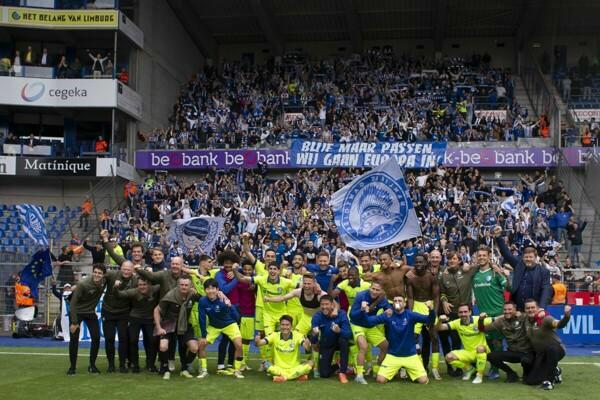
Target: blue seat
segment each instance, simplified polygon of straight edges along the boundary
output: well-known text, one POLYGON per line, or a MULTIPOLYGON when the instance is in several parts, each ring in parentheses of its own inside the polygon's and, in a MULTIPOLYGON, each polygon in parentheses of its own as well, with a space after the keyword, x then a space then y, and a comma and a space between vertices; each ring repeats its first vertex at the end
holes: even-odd
POLYGON ((16 210, 16 205, 12 204, 8 206, 7 209, 11 211, 16 211, 17 209, 16 210))
POLYGON ((44 219, 48 219, 49 217, 49 211, 48 213, 47 211, 43 213, 43 215, 44 219))
POLYGON ((55 212, 57 211, 57 207, 54 205, 49 205, 47 211, 50 212, 55 212))
POLYGON ((10 211, 9 214, 9 216, 15 218, 19 218, 19 212, 17 211, 10 211))
POLYGON ((12 244, 16 246, 20 246, 23 245, 23 239, 19 238, 16 238, 12 239, 12 244))
POLYGON ((18 224, 20 223, 19 218, 18 216, 13 216, 8 219, 9 221, 9 223, 14 224, 18 224))
POLYGON ((1 240, 2 245, 7 246, 13 245, 12 244, 12 238, 8 237, 6 237, 1 240))
POLYGON ((18 232, 20 230, 20 226, 19 225, 14 223, 10 223, 9 226, 9 230, 11 231, 18 232))
POLYGON ((19 246, 16 248, 16 252, 21 253, 27 254, 28 252, 28 247, 24 246, 19 246))
POLYGON ((2 210, 3 211, 8 209, 8 206, 5 204, 0 204, 0 210, 2 210))
POLYGON ((24 239, 28 237, 28 236, 23 230, 17 232, 17 238, 24 239))

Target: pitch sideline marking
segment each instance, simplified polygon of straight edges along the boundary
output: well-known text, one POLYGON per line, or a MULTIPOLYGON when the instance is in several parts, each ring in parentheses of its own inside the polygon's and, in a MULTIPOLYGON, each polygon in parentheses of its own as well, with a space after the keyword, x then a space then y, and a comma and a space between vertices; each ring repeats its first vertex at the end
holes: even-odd
MULTIPOLYGON (((0 351, 0 355, 23 355, 46 356, 68 356, 68 353, 49 353, 27 352, 4 352, 0 351)), ((600 368, 600 363, 594 362, 570 362, 560 362, 560 364, 567 365, 593 365, 600 368)), ((88 357, 89 353, 85 354, 79 353, 77 357, 88 357)), ((98 357, 106 357, 106 354, 98 354, 98 357)), ((212 360, 217 359, 214 357, 207 357, 207 359, 212 360)), ((145 358, 145 356, 140 353, 140 358, 145 358)), ((252 359, 255 357, 250 357, 248 358, 252 359)))

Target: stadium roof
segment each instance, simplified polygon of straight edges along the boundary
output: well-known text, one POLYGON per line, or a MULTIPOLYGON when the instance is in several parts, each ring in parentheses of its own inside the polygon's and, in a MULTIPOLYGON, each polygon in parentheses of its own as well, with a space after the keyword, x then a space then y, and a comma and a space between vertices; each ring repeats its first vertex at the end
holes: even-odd
POLYGON ((523 44, 534 34, 564 35, 595 34, 600 32, 597 16, 600 11, 600 1, 592 0, 231 0, 203 1, 167 0, 184 26, 206 56, 215 55, 219 45, 263 43, 275 53, 282 53, 286 43, 322 41, 351 41, 353 50, 362 49, 362 41, 405 39, 431 39, 440 44, 443 38, 476 37, 515 37, 523 44))

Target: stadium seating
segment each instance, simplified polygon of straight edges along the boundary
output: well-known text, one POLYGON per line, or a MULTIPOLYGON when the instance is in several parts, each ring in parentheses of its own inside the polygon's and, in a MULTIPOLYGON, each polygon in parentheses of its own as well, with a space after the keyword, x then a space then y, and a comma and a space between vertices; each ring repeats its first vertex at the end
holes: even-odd
MULTIPOLYGON (((35 245, 32 239, 23 231, 20 218, 14 204, 0 204, 0 252, 5 253, 15 253, 28 254, 35 250, 35 245)), ((59 208, 55 205, 48 205, 43 213, 49 238, 56 240, 60 239, 68 228, 70 221, 77 218, 80 212, 80 207, 69 208, 68 206, 59 208)), ((42 210, 45 208, 40 205, 42 210)))

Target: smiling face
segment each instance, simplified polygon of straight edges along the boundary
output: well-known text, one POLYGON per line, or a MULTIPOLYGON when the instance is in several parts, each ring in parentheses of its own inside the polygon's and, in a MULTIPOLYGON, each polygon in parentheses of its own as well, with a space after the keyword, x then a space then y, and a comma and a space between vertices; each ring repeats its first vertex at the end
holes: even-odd
POLYGON ((265 264, 270 265, 268 264, 272 263, 276 261, 276 255, 275 251, 271 250, 267 250, 264 257, 265 264))
POLYGON ((429 257, 429 263, 434 267, 439 267, 441 263, 442 259, 442 257, 441 253, 437 250, 434 250, 430 252, 429 257))
POLYGON ((179 275, 181 272, 181 267, 182 269, 184 263, 182 258, 180 257, 173 257, 171 260, 171 273, 175 276, 179 275))
POLYGON ((373 282, 371 288, 369 289, 370 295, 372 299, 376 299, 382 296, 384 292, 383 293, 383 289, 380 283, 376 282, 373 282))
POLYGON ((285 335, 289 335, 291 333, 292 325, 288 320, 284 319, 280 320, 280 329, 281 333, 285 335))
POLYGON ((508 320, 512 318, 516 315, 517 310, 515 305, 511 303, 508 303, 503 306, 503 314, 504 318, 508 320))
POLYGON ((325 298, 320 300, 320 309, 322 313, 326 316, 328 316, 332 314, 333 310, 333 303, 328 299, 325 298))
POLYGON ((280 270, 277 265, 273 264, 270 264, 268 268, 268 273, 269 277, 271 280, 275 280, 279 275, 280 274, 280 270))
POLYGON ((466 305, 463 305, 458 308, 458 313, 457 311, 458 316, 460 319, 462 324, 468 324, 470 320, 472 313, 471 309, 466 305))
POLYGON ((317 261, 320 268, 320 269, 324 270, 328 268, 329 266, 329 256, 327 255, 319 255, 317 261))
POLYGON ((97 284, 101 282, 103 278, 105 273, 102 269, 98 268, 94 268, 92 274, 92 278, 93 282, 97 284))
POLYGON ((479 267, 485 267, 489 265, 490 259, 490 255, 488 251, 486 250, 478 250, 477 255, 477 260, 479 267))
POLYGON ((536 302, 534 301, 530 301, 532 302, 526 302, 524 306, 524 309, 526 314, 528 318, 533 319, 537 314, 539 310, 539 308, 536 302))

